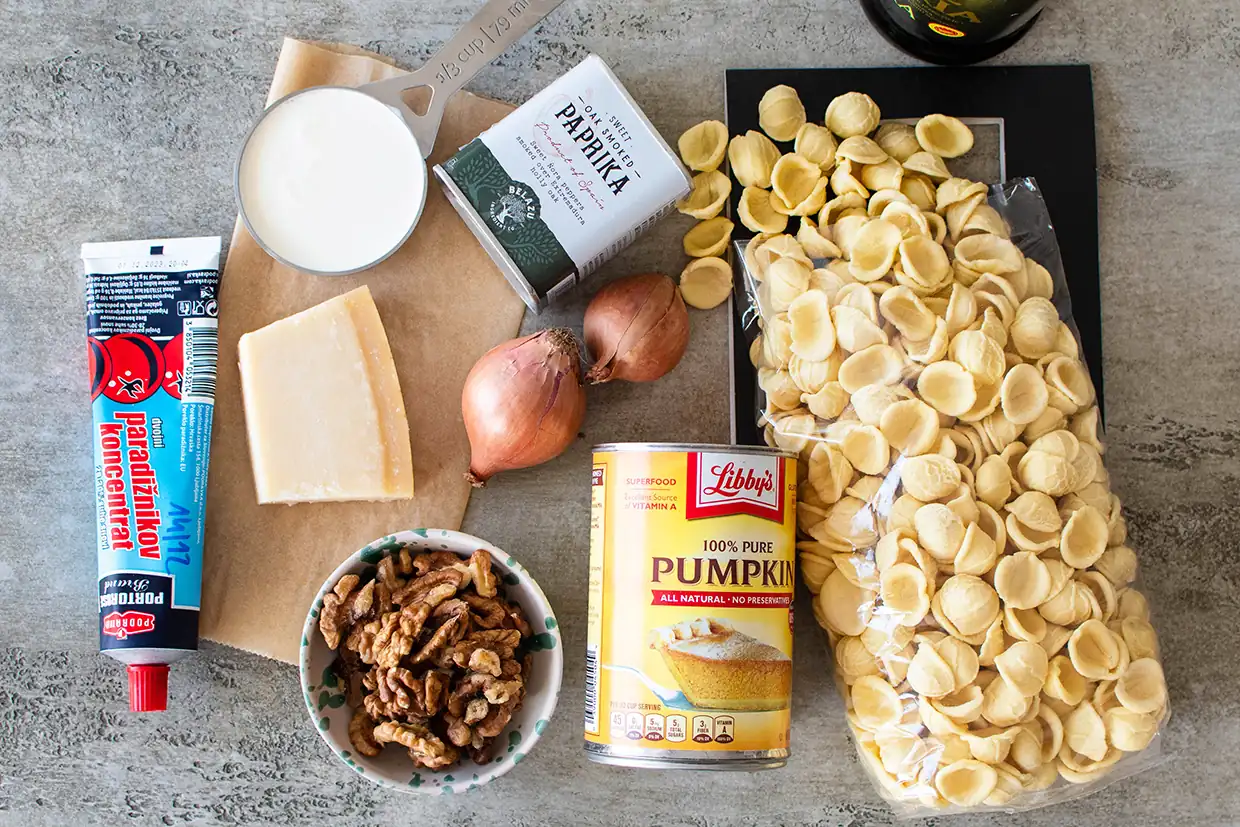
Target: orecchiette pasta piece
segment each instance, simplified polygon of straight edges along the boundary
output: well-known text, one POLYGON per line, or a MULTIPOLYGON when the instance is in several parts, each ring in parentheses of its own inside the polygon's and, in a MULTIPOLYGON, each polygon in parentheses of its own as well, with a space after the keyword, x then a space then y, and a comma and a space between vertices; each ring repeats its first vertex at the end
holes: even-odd
POLYGON ((863 135, 857 135, 845 139, 838 145, 835 155, 837 161, 845 159, 864 165, 878 164, 887 160, 889 156, 875 141, 863 135))
POLYGON ((1006 366, 1002 348, 997 342, 980 330, 966 330, 957 334, 952 340, 949 346, 948 356, 971 373, 979 386, 988 386, 1001 383, 1006 366))
POLYGON ((945 636, 934 643, 935 649, 952 670, 956 689, 961 689, 973 683, 979 672, 979 663, 977 653, 970 645, 955 637, 945 636))
POLYGON ((815 416, 824 419, 835 419, 841 415, 849 403, 849 393, 839 381, 828 381, 822 388, 813 394, 805 393, 801 396, 802 401, 815 416))
POLYGON ((889 221, 880 218, 868 221, 857 232, 850 246, 850 274, 860 282, 870 282, 882 278, 891 268, 898 250, 902 245, 902 235, 898 226, 889 221))
POLYGON ((1070 460, 1047 451, 1030 449, 1021 457, 1017 467, 1017 478, 1024 488, 1039 491, 1055 497, 1062 496, 1073 490, 1075 479, 1070 460))
POLYGON ((1103 716, 1108 742, 1117 749, 1126 752, 1137 752, 1146 748, 1157 733, 1159 725, 1158 719, 1153 715, 1138 713, 1124 707, 1108 709, 1103 716))
MULTIPOLYGON (((970 214, 959 233, 960 237, 983 233, 990 234, 1006 239, 1010 237, 1010 230, 998 211, 983 202, 970 214)), ((1022 297, 1027 294, 1024 269, 1008 274, 1012 280, 1019 283, 1018 292, 1022 297)))
POLYGON ((768 401, 776 410, 789 411, 799 408, 801 392, 792 381, 786 370, 761 368, 758 372, 758 383, 767 396, 768 401))
POLYGON ((829 508, 827 518, 817 526, 811 528, 809 532, 812 537, 827 546, 842 551, 850 551, 871 546, 878 540, 873 512, 864 501, 854 497, 845 496, 829 508))
POLYGON ((1004 376, 1001 386, 1001 403, 1004 414, 1010 421, 1022 425, 1026 425, 1037 420, 1047 408, 1049 397, 1046 384, 1037 368, 1032 365, 1022 363, 1011 367, 1004 376))
POLYGON ((815 429, 816 423, 813 414, 808 412, 802 413, 792 412, 782 416, 774 422, 774 438, 779 448, 799 453, 804 449, 815 429))
POLYGON ((782 233, 787 227, 788 215, 777 210, 775 204, 778 196, 767 190, 754 187, 746 187, 742 192, 737 209, 737 214, 743 225, 754 232, 769 233, 782 233))
POLYGON ((917 213, 916 208, 911 204, 906 196, 897 189, 881 189, 871 194, 866 207, 867 214, 871 217, 879 217, 887 207, 894 203, 902 204, 917 213))
POLYGON ((973 758, 992 766, 1002 765, 1007 759, 1017 730, 1016 728, 1003 729, 995 726, 988 726, 983 728, 968 731, 962 736, 969 745, 971 754, 973 758))
POLYGON ((1126 670, 1119 676, 1115 688, 1115 696, 1125 708, 1134 712, 1148 714, 1155 713, 1164 706, 1167 697, 1164 673, 1158 661, 1152 658, 1144 658, 1131 661, 1126 670))
POLYGON ((1156 634, 1147 620, 1137 617, 1125 617, 1109 625, 1113 632, 1118 632, 1128 649, 1132 661, 1151 658, 1156 660, 1159 656, 1159 646, 1156 634))
POLYGON ((1083 363, 1074 358, 1062 356, 1052 360, 1046 367, 1045 376, 1048 385, 1068 399, 1074 407, 1065 413, 1073 413, 1092 404, 1095 398, 1093 384, 1083 363))
POLYGON ((909 359, 916 363, 923 365, 934 364, 945 357, 948 347, 948 337, 946 325, 942 319, 936 318, 933 332, 930 337, 924 340, 907 339, 902 343, 909 359))
POLYGON ((901 268, 906 276, 923 288, 934 289, 943 284, 951 275, 950 263, 942 247, 932 239, 924 236, 916 236, 900 241, 898 249, 901 268))
POLYGON ((908 457, 919 456, 932 450, 937 442, 940 428, 937 414, 934 409, 917 399, 906 399, 892 403, 883 412, 879 426, 891 447, 908 457))
POLYGON ((786 215, 803 216, 819 212, 825 204, 827 181, 815 163, 795 153, 790 153, 781 157, 774 167, 772 173, 773 206, 777 211, 786 215))
POLYGON ((937 454, 926 454, 918 456, 905 458, 901 461, 901 478, 904 489, 908 494, 925 504, 953 493, 961 483, 961 475, 959 467, 952 461, 937 454))
POLYGON ((793 381, 802 392, 813 394, 820 390, 827 382, 834 381, 838 374, 838 367, 842 360, 834 351, 830 358, 820 361, 808 361, 794 355, 790 359, 787 369, 793 381))
POLYGON ((868 193, 862 194, 855 191, 841 193, 826 203, 818 215, 818 223, 821 230, 826 230, 831 227, 844 215, 856 210, 863 212, 865 211, 868 193))
POLYGON ((1039 417, 1027 425, 1022 435, 1023 439, 1031 443, 1040 437, 1053 431, 1063 429, 1067 423, 1067 419, 1061 411, 1049 405, 1049 387, 1048 390, 1048 406, 1039 417))
POLYGON ((768 318, 762 336, 762 364, 778 368, 787 368, 791 354, 791 326, 785 313, 779 313, 768 318))
POLYGON ((878 125, 881 115, 879 108, 870 96, 859 92, 850 92, 833 99, 827 107, 824 118, 825 124, 830 131, 843 138, 866 135, 872 132, 878 125))
POLYGON ((904 628, 911 627, 919 624, 929 610, 930 603, 929 588, 925 574, 918 566, 907 563, 896 563, 882 572, 880 583, 880 593, 883 604, 886 608, 901 615, 900 622, 904 628))
POLYGON ((1117 592, 1117 602, 1116 617, 1122 619, 1132 617, 1149 620, 1149 609, 1148 602, 1142 593, 1132 588, 1126 588, 1117 592))
POLYGON ((922 642, 917 649, 917 653, 910 663, 906 677, 913 690, 925 698, 937 698, 950 694, 955 689, 955 680, 951 668, 930 643, 922 642))
POLYGON ((995 658, 995 667, 1005 681, 1024 696, 1032 698, 1041 692, 1048 673, 1049 662, 1046 652, 1036 643, 1021 640, 1014 643, 1005 651, 995 658))
POLYGON ((861 725, 873 732, 898 724, 903 714, 903 704, 894 688, 880 677, 870 675, 858 678, 854 683, 851 690, 852 709, 861 725))
POLYGON ((1094 686, 1074 668, 1069 657, 1062 655, 1056 655, 1049 660, 1047 675, 1042 691, 1048 696, 1073 707, 1081 703, 1094 686))
POLYGON ((728 262, 718 257, 705 257, 691 260, 682 272, 680 278, 680 289, 682 297, 687 304, 698 309, 709 310, 724 302, 731 294, 733 285, 732 268, 728 262))
POLYGON ((743 187, 751 187, 766 188, 770 186, 770 176, 776 162, 780 156, 779 150, 766 135, 754 130, 749 130, 746 134, 733 137, 729 143, 727 153, 732 173, 743 187))
POLYGON ((936 190, 934 208, 940 215, 944 214, 949 206, 971 199, 975 199, 980 195, 984 199, 989 189, 984 183, 953 177, 939 184, 936 190))
MULTIPOLYGON (((832 238, 840 249, 845 259, 851 259, 854 244, 861 231, 871 219, 862 212, 858 211, 855 213, 842 215, 837 218, 836 222, 831 228, 832 238)), ((852 282, 857 281, 849 269, 845 270, 852 282)))
POLYGON ((905 171, 899 162, 891 158, 880 163, 861 166, 859 178, 863 185, 871 190, 899 189, 905 171))
POLYGON ((829 177, 830 188, 838 196, 843 196, 850 193, 855 194, 864 202, 868 200, 869 192, 858 176, 860 167, 845 159, 837 161, 836 165, 829 177))
POLYGON ((917 532, 918 544, 940 562, 949 563, 954 559, 964 539, 965 529, 963 522, 957 514, 945 505, 937 503, 932 503, 921 507, 914 516, 914 526, 917 532))
POLYGON ((888 443, 878 428, 866 424, 852 429, 841 439, 840 448, 855 469, 865 474, 879 474, 886 470, 890 455, 888 443))
POLYGON ((1012 495, 1012 477, 1010 469, 999 455, 990 455, 983 460, 975 473, 974 489, 978 499, 995 509, 1003 508, 1012 495))
POLYGON ((894 287, 884 292, 878 303, 880 313, 889 322, 905 337, 914 341, 927 339, 934 333, 936 316, 913 291, 905 287, 894 287))
POLYGON ((935 599, 939 601, 943 614, 962 635, 984 634, 1000 613, 999 599, 994 589, 982 579, 971 575, 953 575, 936 592, 935 599))
POLYGON ((1030 551, 1020 551, 1003 557, 995 568, 994 579, 994 587, 1006 605, 1015 609, 1034 609, 1051 597, 1051 575, 1046 562, 1030 551))
POLYGON ((911 398, 911 393, 903 385, 869 385, 860 389, 852 395, 851 404, 860 422, 866 425, 878 426, 887 407, 900 400, 911 398))
POLYGON ((1117 604, 1115 588, 1106 577, 1099 572, 1091 570, 1079 572, 1076 577, 1077 581, 1089 588, 1100 608, 1102 613, 1097 617, 1105 622, 1113 618, 1117 604))
POLYGON ((913 205, 924 211, 933 210, 935 206, 936 189, 934 183, 928 176, 910 171, 906 169, 901 181, 900 190, 910 201, 913 205))
POLYGON ((858 587, 850 582, 843 573, 837 570, 827 578, 815 600, 822 614, 828 629, 838 634, 856 636, 863 632, 872 615, 875 593, 858 587))
POLYGON ((1113 680, 1123 671, 1122 667, 1127 665, 1127 650, 1122 640, 1099 620, 1091 619, 1085 621, 1072 633, 1067 645, 1070 658, 1076 671, 1086 678, 1094 680, 1113 680))
POLYGON ((971 723, 981 717, 981 709, 983 696, 981 687, 972 684, 968 684, 960 689, 941 697, 930 701, 931 706, 942 715, 960 724, 966 724, 971 723))
POLYGON ((958 241, 955 248, 956 259, 977 272, 1000 275, 1022 269, 1024 265, 1023 257, 1018 248, 1009 240, 990 234, 980 234, 969 236, 958 241))
POLYGON ((1069 627, 1079 624, 1086 620, 1100 616, 1101 610, 1092 591, 1080 581, 1070 580, 1066 585, 1038 607, 1039 613, 1050 622, 1069 627))
POLYGON ((1079 344, 1075 336, 1070 328, 1065 323, 1061 322, 1056 340, 1055 350, 1063 355, 1073 359, 1080 359, 1079 344))
POLYGON ((944 181, 951 177, 949 172, 941 157, 926 151, 920 151, 912 155, 902 163, 904 169, 910 172, 922 174, 933 180, 944 181))
POLYGON ((948 765, 940 769, 934 776, 935 787, 943 798, 952 804, 963 807, 972 807, 982 804, 994 791, 998 783, 998 774, 995 768, 985 763, 972 759, 965 759, 948 765))
POLYGON ((1024 695, 1003 678, 997 676, 983 689, 982 716, 993 725, 999 727, 1010 727, 1019 724, 1030 711, 1036 698, 1024 695))
MULTIPOLYGON (((835 570, 833 561, 827 558, 801 551, 799 555, 800 569, 802 578, 812 593, 817 594, 828 576, 835 570)), ((798 549, 804 544, 798 542, 798 549)))
POLYGON ((1056 532, 1062 528, 1063 523, 1054 500, 1045 494, 1033 490, 1022 494, 1007 505, 1008 511, 1025 526, 1041 531, 1056 532))
POLYGON ((792 330, 792 340, 791 349, 794 355, 810 362, 822 362, 832 354, 836 345, 836 337, 825 293, 807 290, 791 302, 787 311, 792 330))
POLYGON ((1075 752, 1085 756, 1094 761, 1101 761, 1106 755, 1108 749, 1106 727, 1097 709, 1091 704, 1086 703, 1079 706, 1063 721, 1065 746, 1075 752))
POLYGON ((895 349, 887 345, 875 344, 854 353, 848 357, 840 367, 839 382, 849 393, 854 393, 864 386, 874 384, 892 384, 900 380, 903 368, 903 361, 895 349))
POLYGON ((956 158, 966 153, 972 148, 974 140, 971 130, 960 119, 940 114, 931 114, 921 118, 916 125, 915 132, 918 143, 925 150, 945 158, 956 158))
POLYGON ((721 256, 726 250, 734 227, 733 222, 721 215, 698 223, 684 236, 683 243, 684 252, 691 257, 721 256))
POLYGON ((954 571, 958 574, 984 575, 994 566, 1000 552, 993 539, 983 531, 975 521, 967 526, 962 542, 953 561, 954 571))
POLYGON ((769 234, 762 236, 764 242, 753 250, 754 262, 764 278, 766 273, 774 262, 781 259, 791 259, 803 264, 808 267, 812 267, 812 262, 804 249, 796 239, 786 234, 769 234))
POLYGON ((778 85, 767 90, 758 103, 759 125, 770 137, 777 141, 790 141, 795 138, 799 130, 806 122, 806 110, 794 88, 784 85, 778 85))
POLYGON ((677 210, 682 213, 698 219, 708 219, 717 216, 722 209, 731 191, 731 179, 717 170, 709 170, 693 176, 691 192, 676 203, 677 210))
POLYGON ((767 277, 763 284, 768 305, 762 309, 768 314, 786 313, 794 301, 808 291, 810 278, 812 271, 809 265, 798 259, 789 257, 782 257, 773 261, 767 269, 767 277))
POLYGON ((823 235, 813 220, 808 216, 802 216, 796 236, 796 240, 801 244, 806 254, 813 259, 821 259, 838 258, 843 254, 833 241, 823 235))
POLYGON ((861 677, 878 674, 879 668, 873 656, 865 647, 859 637, 853 636, 841 637, 835 648, 835 658, 836 662, 846 677, 850 679, 850 683, 861 677))
POLYGON ((1083 506, 1072 515, 1064 526, 1060 542, 1061 559, 1069 565, 1079 569, 1084 569, 1093 565, 1107 549, 1107 520, 1092 506, 1083 506))
POLYGON ((1050 300, 1039 296, 1033 296, 1020 303, 1010 331, 1011 342, 1021 356, 1033 360, 1039 359, 1054 349, 1060 322, 1058 312, 1050 300))
POLYGON ((828 129, 823 126, 811 123, 804 123, 797 132, 794 141, 794 152, 808 159, 817 165, 822 172, 829 172, 835 164, 835 156, 837 145, 834 137, 828 129))
POLYGON ((681 135, 678 141, 678 146, 681 158, 690 169, 701 171, 711 171, 718 168, 728 147, 728 131, 726 125, 717 120, 706 120, 692 127, 681 135))
POLYGON ((926 366, 918 378, 917 385, 918 392, 924 401, 941 413, 950 416, 958 416, 969 411, 977 400, 977 393, 974 378, 965 368, 953 361, 940 361, 926 366))
POLYGON ((852 466, 837 446, 818 441, 813 448, 808 463, 808 480, 824 503, 833 504, 841 498, 845 489, 851 481, 854 471, 852 466))
POLYGON ((968 288, 961 284, 956 283, 951 286, 951 293, 944 318, 947 324, 949 335, 954 336, 971 326, 977 318, 979 312, 976 297, 968 288))
POLYGON ((854 282, 843 285, 837 295, 835 305, 853 308, 864 313, 868 319, 876 324, 880 321, 877 308, 877 302, 874 294, 864 283, 854 282))
POLYGON ((874 136, 874 141, 888 155, 901 162, 922 149, 917 140, 914 128, 906 124, 896 123, 890 123, 879 126, 874 136))
MULTIPOLYGON (((853 585, 868 591, 876 591, 879 585, 877 569, 873 562, 863 557, 849 553, 833 553, 832 558, 837 570, 841 572, 853 585)), ((866 641, 866 635, 880 619, 875 617, 866 631, 862 633, 862 640, 866 641)))
POLYGON ((1004 607, 1004 631, 1013 638, 1039 644, 1045 638, 1049 623, 1034 609, 1019 609, 1008 606, 1004 607))

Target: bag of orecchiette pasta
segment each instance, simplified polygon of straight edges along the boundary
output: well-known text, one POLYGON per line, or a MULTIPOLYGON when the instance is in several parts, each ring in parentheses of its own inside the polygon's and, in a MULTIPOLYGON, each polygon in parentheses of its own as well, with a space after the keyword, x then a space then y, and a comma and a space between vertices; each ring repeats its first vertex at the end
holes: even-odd
MULTIPOLYGON (((994 187, 951 176, 940 156, 925 149, 921 125, 844 138, 822 158, 768 157, 771 189, 748 185, 737 212, 747 227, 773 230, 736 245, 749 306, 745 313, 760 390, 758 417, 769 444, 800 452, 800 570, 829 641, 856 746, 885 798, 904 816, 983 809, 1023 810, 1073 798, 1152 764, 1170 710, 1146 598, 1131 585, 1138 570, 1118 498, 1110 491, 1094 387, 1081 355, 1053 228, 1035 182, 1025 179, 994 187)), ((749 175, 757 160, 733 158, 749 175)), ((960 137, 949 122, 942 142, 960 137)))

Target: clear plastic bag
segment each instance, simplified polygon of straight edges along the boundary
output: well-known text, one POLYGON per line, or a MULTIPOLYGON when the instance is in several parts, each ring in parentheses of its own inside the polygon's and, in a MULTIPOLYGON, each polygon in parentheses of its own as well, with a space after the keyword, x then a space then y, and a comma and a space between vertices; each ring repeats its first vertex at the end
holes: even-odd
POLYGON ((1156 763, 1169 706, 1147 599, 1132 586, 1137 566, 1118 499, 1109 489, 1095 390, 1083 360, 1053 226, 1035 182, 1026 178, 990 188, 954 177, 930 189, 931 207, 923 210, 889 189, 828 202, 816 221, 792 218, 785 233, 735 243, 748 306, 742 313, 759 384, 757 420, 770 444, 800 452, 799 551, 801 576, 814 594, 814 615, 827 634, 854 742, 879 791, 902 817, 985 810, 1022 811, 1078 797, 1156 763))

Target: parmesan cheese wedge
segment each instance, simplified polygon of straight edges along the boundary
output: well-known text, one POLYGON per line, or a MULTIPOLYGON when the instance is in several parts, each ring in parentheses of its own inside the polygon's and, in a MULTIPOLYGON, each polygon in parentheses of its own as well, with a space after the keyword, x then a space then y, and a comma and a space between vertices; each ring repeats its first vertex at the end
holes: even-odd
POLYGON ((369 289, 364 286, 240 337, 238 349, 248 437, 258 503, 409 499, 413 496, 413 474, 408 423, 388 340, 369 289))

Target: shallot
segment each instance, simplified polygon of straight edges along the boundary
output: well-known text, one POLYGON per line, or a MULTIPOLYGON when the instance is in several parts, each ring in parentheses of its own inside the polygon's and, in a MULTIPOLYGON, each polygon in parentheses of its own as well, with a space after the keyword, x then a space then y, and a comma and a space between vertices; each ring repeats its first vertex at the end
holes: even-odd
POLYGON ((462 394, 462 413, 471 448, 471 459, 467 478, 474 487, 482 487, 494 473, 537 465, 561 454, 576 437, 585 413, 586 397, 580 374, 580 350, 570 329, 550 329, 502 343, 485 354, 467 375, 462 394))
POLYGON ((594 362, 586 377, 594 384, 618 379, 639 382, 656 380, 674 368, 683 356, 688 343, 689 321, 686 307, 675 283, 666 274, 650 273, 621 278, 608 284, 591 300, 584 317, 584 338, 594 362))

